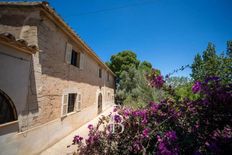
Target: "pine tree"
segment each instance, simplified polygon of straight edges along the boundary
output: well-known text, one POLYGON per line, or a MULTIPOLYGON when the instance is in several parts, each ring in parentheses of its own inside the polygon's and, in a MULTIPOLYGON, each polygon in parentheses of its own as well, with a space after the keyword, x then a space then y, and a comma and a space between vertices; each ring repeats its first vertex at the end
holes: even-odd
POLYGON ((199 53, 195 56, 194 61, 191 67, 192 69, 192 75, 191 73, 192 78, 196 80, 200 80, 203 75, 204 71, 203 65, 203 61, 200 54, 199 53))
POLYGON ((204 50, 202 56, 199 54, 196 55, 194 59, 194 61, 191 67, 192 69, 192 73, 191 75, 194 80, 203 81, 205 78, 214 76, 219 77, 220 77, 223 82, 228 83, 232 83, 232 42, 228 40, 227 45, 227 53, 225 57, 224 54, 218 55, 217 56, 214 44, 210 43, 208 45, 205 51, 204 50))

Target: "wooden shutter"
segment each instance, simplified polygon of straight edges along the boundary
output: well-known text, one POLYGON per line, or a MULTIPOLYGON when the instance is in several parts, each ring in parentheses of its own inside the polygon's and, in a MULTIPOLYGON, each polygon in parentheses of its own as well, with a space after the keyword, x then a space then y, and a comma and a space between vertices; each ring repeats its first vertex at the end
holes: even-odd
POLYGON ((72 48, 72 45, 67 42, 66 47, 66 52, 65 59, 68 64, 71 64, 72 48))
POLYGON ((81 107, 81 103, 82 99, 81 93, 78 93, 77 96, 75 107, 76 107, 76 111, 80 111, 81 107))
POLYGON ((62 99, 62 103, 61 114, 63 116, 67 115, 68 103, 68 94, 64 94, 62 99))
POLYGON ((84 69, 85 55, 84 53, 80 52, 80 69, 84 69))

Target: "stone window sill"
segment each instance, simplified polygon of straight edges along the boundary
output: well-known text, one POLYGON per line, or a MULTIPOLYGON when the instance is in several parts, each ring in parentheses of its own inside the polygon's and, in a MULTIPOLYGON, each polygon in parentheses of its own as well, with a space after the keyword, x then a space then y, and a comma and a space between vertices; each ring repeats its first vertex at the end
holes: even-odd
POLYGON ((4 128, 4 127, 12 125, 18 123, 18 120, 15 121, 9 122, 8 122, 0 125, 0 128, 4 128))
POLYGON ((66 115, 60 117, 63 118, 64 118, 75 114, 81 111, 82 110, 76 110, 74 111, 66 114, 66 115))

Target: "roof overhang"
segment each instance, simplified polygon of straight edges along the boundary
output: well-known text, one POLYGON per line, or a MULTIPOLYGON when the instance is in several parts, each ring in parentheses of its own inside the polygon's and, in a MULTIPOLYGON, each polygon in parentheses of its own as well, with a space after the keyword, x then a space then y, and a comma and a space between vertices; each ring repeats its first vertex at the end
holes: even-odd
POLYGON ((78 36, 76 32, 75 32, 66 24, 62 18, 58 15, 57 14, 47 3, 41 3, 42 9, 45 14, 53 21, 67 34, 75 41, 77 41, 81 43, 82 48, 86 49, 86 52, 94 58, 97 62, 114 76, 116 76, 111 70, 97 55, 80 37, 81 36, 78 36))
POLYGON ((20 51, 25 53, 32 54, 36 53, 37 49, 37 47, 35 46, 28 45, 30 46, 28 46, 26 41, 21 39, 17 40, 15 38, 12 34, 8 33, 2 33, 4 34, 0 34, 0 44, 11 47, 12 48, 14 48, 20 51))
POLYGON ((82 47, 82 48, 86 49, 86 52, 96 60, 100 66, 101 66, 111 73, 112 75, 116 77, 116 75, 111 70, 97 55, 77 34, 77 33, 73 31, 55 11, 55 10, 50 7, 48 3, 48 2, 43 1, 41 2, 0 2, 0 6, 22 6, 26 7, 27 6, 39 7, 44 15, 45 15, 59 27, 64 32, 71 38, 75 41, 80 42, 80 44, 82 47))

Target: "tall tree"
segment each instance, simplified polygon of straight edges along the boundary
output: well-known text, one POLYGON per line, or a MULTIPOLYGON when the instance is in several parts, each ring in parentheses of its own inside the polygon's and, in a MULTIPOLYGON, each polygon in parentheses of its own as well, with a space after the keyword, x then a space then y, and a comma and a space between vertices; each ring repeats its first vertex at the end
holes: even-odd
POLYGON ((152 64, 151 63, 147 61, 144 61, 140 63, 139 68, 140 69, 145 71, 146 72, 150 73, 152 70, 152 64))
POLYGON ((216 54, 215 45, 210 42, 209 41, 207 48, 203 53, 202 57, 204 62, 210 61, 212 59, 216 57, 216 54))
POLYGON ((198 80, 201 79, 202 75, 203 77, 204 71, 202 67, 203 65, 203 61, 200 54, 199 53, 195 56, 194 61, 191 67, 192 69, 192 73, 191 75, 194 80, 198 80))
MULTIPOLYGON (((134 52, 130 51, 122 51, 111 57, 110 62, 105 63, 110 67, 110 69, 117 75, 116 88, 117 86, 116 93, 116 98, 117 102, 125 105, 129 105, 134 107, 138 107, 143 106, 150 100, 154 100, 154 98, 158 98, 153 94, 155 93, 149 85, 145 75, 149 74, 152 70, 152 65, 150 62, 146 61, 140 62, 137 58, 136 54, 134 52)), ((162 95, 156 95, 160 97, 162 95)))
POLYGON ((219 77, 225 82, 227 83, 230 82, 231 84, 232 80, 232 63, 231 50, 232 44, 231 41, 227 42, 227 53, 225 57, 224 54, 218 55, 216 53, 215 46, 211 43, 209 43, 205 51, 204 50, 202 56, 199 54, 196 55, 194 59, 194 61, 191 67, 192 69, 192 73, 191 75, 194 80, 197 80, 202 81, 206 78, 210 76, 214 76, 219 77))
POLYGON ((149 81, 147 79, 145 75, 146 71, 142 69, 137 69, 133 67, 128 70, 130 71, 123 71, 120 76, 120 80, 117 86, 116 93, 117 98, 120 103, 124 105, 136 108, 143 107, 147 105, 150 101, 159 101, 164 98, 165 94, 163 90, 158 90, 160 89, 153 88, 149 85, 149 81))
POLYGON ((137 58, 137 56, 134 52, 126 50, 126 51, 119 52, 118 54, 111 56, 110 62, 105 63, 109 66, 109 68, 118 76, 116 77, 120 77, 121 73, 124 71, 129 71, 129 68, 133 67, 137 68, 139 66, 140 62, 137 58))

